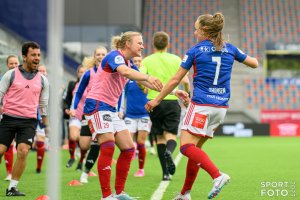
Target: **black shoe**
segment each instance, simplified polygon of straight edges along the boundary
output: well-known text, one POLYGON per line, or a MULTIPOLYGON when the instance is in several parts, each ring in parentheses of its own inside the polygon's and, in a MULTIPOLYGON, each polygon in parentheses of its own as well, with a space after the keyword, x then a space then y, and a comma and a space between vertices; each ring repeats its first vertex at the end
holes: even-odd
POLYGON ((169 151, 167 149, 164 155, 166 160, 167 168, 168 172, 172 175, 174 175, 176 170, 176 167, 172 157, 172 153, 169 151))
POLYGON ((171 176, 168 174, 164 174, 163 177, 163 179, 161 180, 166 181, 170 181, 171 180, 171 176))
POLYGON ((71 166, 74 164, 75 160, 76 159, 72 158, 70 159, 69 159, 68 163, 66 165, 67 168, 73 167, 71 166))
POLYGON ((10 190, 6 189, 6 196, 25 196, 25 194, 19 191, 18 190, 18 189, 14 187, 13 186, 10 190))
POLYGON ((41 173, 41 169, 36 169, 36 174, 40 174, 41 173))
POLYGON ((80 161, 77 165, 76 170, 77 171, 82 171, 82 163, 80 161))

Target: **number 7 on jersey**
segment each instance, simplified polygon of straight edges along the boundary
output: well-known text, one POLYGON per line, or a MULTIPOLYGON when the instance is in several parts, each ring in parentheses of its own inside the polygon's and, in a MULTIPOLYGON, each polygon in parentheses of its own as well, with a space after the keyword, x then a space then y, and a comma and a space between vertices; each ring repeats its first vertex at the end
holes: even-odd
POLYGON ((212 62, 216 62, 217 64, 216 68, 215 77, 213 83, 213 85, 217 85, 218 83, 218 79, 220 70, 221 62, 221 57, 212 57, 212 62))

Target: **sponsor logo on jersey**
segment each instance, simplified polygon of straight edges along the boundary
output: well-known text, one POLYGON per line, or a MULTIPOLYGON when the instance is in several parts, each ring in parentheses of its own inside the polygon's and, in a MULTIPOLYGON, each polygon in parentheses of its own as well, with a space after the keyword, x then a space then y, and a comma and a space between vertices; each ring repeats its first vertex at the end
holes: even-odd
POLYGON ((188 58, 188 55, 185 55, 182 61, 182 62, 186 62, 188 58))
POLYGON ((108 114, 104 114, 103 116, 103 120, 106 121, 112 122, 112 119, 110 115, 108 114))
POLYGON ((211 98, 216 99, 220 101, 227 101, 230 99, 226 97, 222 97, 214 95, 206 95, 207 98, 211 98))
POLYGON ((205 125, 207 117, 206 115, 203 115, 199 113, 195 113, 194 118, 192 123, 192 127, 193 126, 197 128, 203 129, 205 125))
POLYGON ((125 62, 122 56, 118 55, 119 56, 116 56, 114 60, 116 64, 124 64, 125 62))
POLYGON ((210 52, 211 51, 210 47, 206 46, 202 46, 198 49, 202 52, 210 52))
MULTIPOLYGON (((203 46, 199 47, 199 50, 202 52, 212 52, 216 51, 216 47, 212 46, 213 47, 206 46, 203 46)), ((218 51, 221 51, 223 53, 228 53, 228 51, 226 47, 227 46, 223 46, 221 50, 218 51)))

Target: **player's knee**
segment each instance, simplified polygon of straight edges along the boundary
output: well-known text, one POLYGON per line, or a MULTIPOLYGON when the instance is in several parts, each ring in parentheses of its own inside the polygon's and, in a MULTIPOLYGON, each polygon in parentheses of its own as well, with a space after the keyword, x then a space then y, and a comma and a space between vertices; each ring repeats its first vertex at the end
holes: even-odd
POLYGON ((26 158, 26 156, 27 156, 29 152, 29 148, 27 146, 21 145, 23 146, 18 147, 18 152, 17 150, 18 156, 18 157, 22 159, 26 158))
POLYGON ((90 146, 89 142, 88 144, 84 143, 80 143, 80 149, 83 150, 89 150, 90 146))
POLYGON ((188 144, 190 143, 183 145, 180 147, 180 152, 184 155, 186 155, 186 150, 192 146, 196 146, 193 144, 188 144))

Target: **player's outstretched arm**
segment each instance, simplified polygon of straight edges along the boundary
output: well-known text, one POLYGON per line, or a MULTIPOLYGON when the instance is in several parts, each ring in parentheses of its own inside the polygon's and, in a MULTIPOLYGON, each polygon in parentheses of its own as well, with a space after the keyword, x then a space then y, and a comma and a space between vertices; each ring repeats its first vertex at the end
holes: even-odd
POLYGON ((154 99, 148 102, 145 106, 146 110, 149 112, 153 110, 153 108, 157 106, 168 94, 172 93, 172 92, 181 81, 184 76, 185 76, 188 71, 182 67, 180 67, 176 74, 175 74, 163 88, 159 95, 154 99))
POLYGON ((259 64, 257 59, 253 57, 249 56, 248 55, 244 61, 243 60, 243 64, 244 64, 252 68, 257 68, 259 64))
POLYGON ((121 65, 117 67, 117 71, 122 75, 130 79, 138 81, 147 82, 145 86, 148 87, 149 85, 149 88, 158 91, 160 91, 163 86, 163 85, 159 79, 155 77, 153 77, 130 68, 125 65, 121 65))

